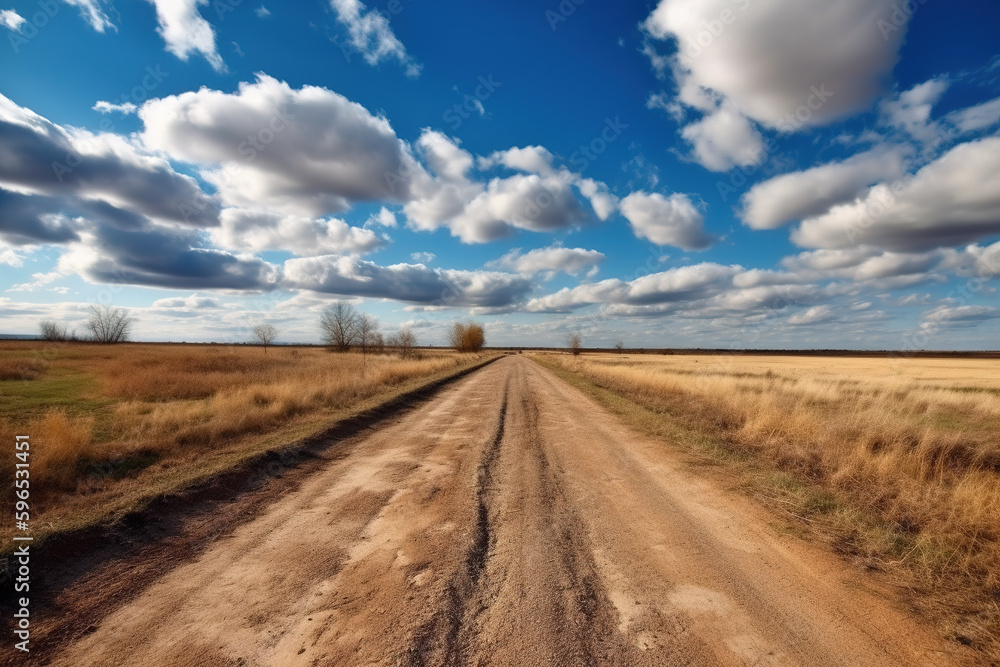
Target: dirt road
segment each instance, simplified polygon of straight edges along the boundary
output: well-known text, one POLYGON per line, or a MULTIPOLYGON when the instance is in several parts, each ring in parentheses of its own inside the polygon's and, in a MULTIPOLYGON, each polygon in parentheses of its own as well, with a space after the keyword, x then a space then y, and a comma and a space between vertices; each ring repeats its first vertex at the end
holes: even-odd
POLYGON ((174 568, 58 653, 58 665, 659 665, 949 665, 951 649, 868 589, 863 577, 824 552, 777 533, 750 502, 701 478, 662 445, 633 433, 582 394, 527 358, 507 357, 446 388, 421 407, 350 442, 350 454, 324 464, 304 482, 188 562, 174 568))

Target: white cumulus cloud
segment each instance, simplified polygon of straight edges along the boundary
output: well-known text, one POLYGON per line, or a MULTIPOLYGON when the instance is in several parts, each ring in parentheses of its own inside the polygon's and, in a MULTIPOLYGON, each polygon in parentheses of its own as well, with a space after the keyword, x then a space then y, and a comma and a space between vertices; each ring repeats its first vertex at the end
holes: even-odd
POLYGON ((92 109, 101 113, 109 113, 116 112, 128 115, 129 114, 134 114, 139 109, 136 105, 130 102, 125 102, 118 104, 111 103, 107 101, 103 100, 96 102, 92 109))
POLYGON ((693 159, 714 172, 759 163, 763 156, 763 143, 752 121, 788 133, 809 126, 822 125, 865 109, 883 92, 884 81, 896 63, 908 17, 890 24, 891 30, 879 29, 887 20, 891 21, 897 0, 845 0, 835 3, 824 0, 661 0, 641 26, 650 40, 672 40, 678 49, 670 59, 661 55, 647 42, 645 51, 661 76, 670 69, 677 85, 677 102, 668 102, 660 96, 652 102, 681 120, 684 107, 705 115, 683 127, 681 134, 693 147, 693 159))
POLYGON ((348 31, 351 46, 359 51, 370 65, 376 65, 385 60, 395 60, 405 67, 407 76, 415 77, 419 76, 422 66, 414 62, 394 33, 386 15, 376 9, 369 9, 359 0, 330 0, 331 6, 335 12, 339 21, 348 31))
POLYGON ((677 40, 676 75, 682 84, 689 79, 698 87, 718 94, 731 101, 745 115, 771 127, 779 127, 813 96, 807 124, 821 124, 866 108, 882 91, 884 80, 896 63, 905 30, 880 31, 879 21, 891 20, 896 0, 843 0, 833 3, 823 0, 770 0, 765 2, 722 0, 661 0, 643 26, 653 38, 677 40), (822 103, 813 89, 823 87, 831 93, 822 103))
POLYGON ((67 4, 78 8, 82 17, 90 24, 92 28, 98 32, 103 33, 108 28, 116 29, 114 25, 109 18, 102 7, 103 2, 100 0, 62 0, 67 4))
POLYGON ((286 287, 345 296, 357 296, 369 298, 387 298, 426 306, 502 308, 519 302, 533 286, 529 278, 515 274, 487 271, 465 271, 428 268, 422 264, 401 264, 382 266, 353 257, 322 256, 289 260, 285 263, 284 278, 286 287))
POLYGON ((936 145, 943 139, 939 125, 930 119, 933 107, 949 87, 949 82, 944 79, 932 79, 901 93, 896 98, 881 102, 880 109, 884 123, 905 132, 915 139, 931 147, 936 145))
POLYGON ((967 133, 985 130, 1000 123, 1000 97, 954 112, 947 116, 947 120, 962 133, 967 133))
POLYGON ((220 216, 222 224, 211 232, 214 239, 219 246, 226 249, 259 252, 271 250, 284 250, 299 256, 308 256, 338 254, 365 254, 386 245, 387 241, 369 229, 353 227, 338 218, 317 219, 260 211, 240 209, 224 209, 220 216))
POLYGON ((506 164, 542 166, 549 151, 535 147, 502 151, 477 161, 474 156, 460 147, 458 141, 435 131, 426 130, 417 142, 422 157, 434 173, 434 178, 415 179, 415 197, 403 207, 411 228, 429 232, 444 226, 465 243, 484 243, 511 235, 517 229, 539 232, 555 232, 583 222, 588 214, 576 195, 577 190, 591 202, 596 215, 603 220, 613 209, 613 198, 603 184, 583 178, 565 169, 542 169, 540 173, 513 167, 521 172, 507 177, 495 177, 484 183, 475 179, 470 172, 477 165, 488 167, 494 164, 506 164))
POLYGON ((522 252, 519 248, 511 251, 489 265, 513 270, 519 273, 530 275, 545 274, 550 278, 559 272, 575 276, 586 271, 589 276, 606 257, 602 252, 580 248, 568 248, 560 246, 551 246, 522 252))
POLYGON ((902 176, 905 169, 905 159, 909 151, 903 148, 877 148, 842 161, 829 163, 801 171, 784 174, 754 185, 743 198, 742 220, 752 229, 773 229, 793 221, 824 213, 834 205, 849 201, 861 194, 872 184, 902 176))
POLYGON ((25 23, 25 19, 13 10, 0 10, 0 24, 9 29, 16 32, 20 32, 21 26, 25 23))
POLYGON ((672 194, 668 198, 658 193, 647 193, 639 191, 631 193, 620 202, 621 211, 630 223, 636 236, 647 239, 659 245, 668 245, 688 250, 697 250, 709 247, 715 239, 705 232, 703 215, 685 194, 672 194))
POLYGON ((801 246, 817 248, 848 248, 862 243, 890 250, 909 251, 925 250, 944 245, 959 245, 1000 233, 1000 138, 990 137, 958 145, 908 178, 874 187, 856 201, 834 207, 827 213, 806 219, 792 235, 792 240, 801 246))
POLYGON ((736 166, 757 165, 764 157, 764 144, 759 132, 732 104, 725 104, 719 108, 710 112, 697 121, 690 123, 682 129, 681 136, 692 145, 694 159, 704 167, 713 171, 727 171, 736 166))
POLYGON ((409 199, 412 180, 422 172, 385 118, 371 114, 366 108, 331 90, 310 85, 295 90, 286 83, 262 74, 252 83, 241 83, 236 94, 206 88, 146 102, 138 112, 145 126, 141 136, 146 144, 177 159, 201 165, 203 177, 215 185, 225 203, 240 208, 270 208, 305 217, 317 217, 347 209, 353 201, 404 201, 409 199))
POLYGON ((218 71, 225 71, 226 67, 217 50, 215 33, 211 24, 203 18, 198 9, 200 5, 209 5, 208 0, 149 0, 155 7, 158 23, 158 32, 164 40, 168 51, 186 62, 191 53, 199 53, 218 71))

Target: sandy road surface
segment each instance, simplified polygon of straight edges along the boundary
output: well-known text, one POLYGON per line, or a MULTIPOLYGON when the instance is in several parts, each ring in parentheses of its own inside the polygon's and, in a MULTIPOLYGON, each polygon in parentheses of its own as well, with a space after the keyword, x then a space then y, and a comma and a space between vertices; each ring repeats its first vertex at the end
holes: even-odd
POLYGON ((174 568, 58 653, 55 665, 91 665, 894 665, 949 664, 949 648, 866 589, 862 578, 825 553, 774 533, 746 500, 720 490, 687 469, 663 446, 632 433, 585 396, 528 359, 509 356, 446 388, 424 405, 356 439, 347 456, 325 463, 299 486, 188 562, 174 568))

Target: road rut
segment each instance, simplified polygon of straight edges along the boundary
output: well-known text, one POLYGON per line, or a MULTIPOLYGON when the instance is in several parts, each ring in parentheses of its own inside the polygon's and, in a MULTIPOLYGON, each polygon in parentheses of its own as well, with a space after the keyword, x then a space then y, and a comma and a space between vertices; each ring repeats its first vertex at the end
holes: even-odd
POLYGON ((752 503, 699 476, 664 445, 634 433, 587 397, 527 358, 511 355, 443 389, 423 406, 354 439, 347 455, 328 461, 299 485, 186 563, 182 563, 57 652, 56 665, 799 665, 950 665, 953 650, 883 597, 861 575, 831 555, 773 530, 752 503))

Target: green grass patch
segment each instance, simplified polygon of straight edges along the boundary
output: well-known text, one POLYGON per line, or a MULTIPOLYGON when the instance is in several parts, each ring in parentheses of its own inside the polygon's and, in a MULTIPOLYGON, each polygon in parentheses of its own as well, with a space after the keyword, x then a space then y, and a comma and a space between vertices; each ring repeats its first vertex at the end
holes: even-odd
POLYGON ((0 418, 12 421, 17 420, 22 421, 42 416, 51 408, 64 409, 71 415, 92 414, 110 405, 113 401, 107 398, 98 397, 97 381, 94 376, 82 372, 56 368, 50 368, 37 378, 32 380, 12 380, 0 381, 0 418))

